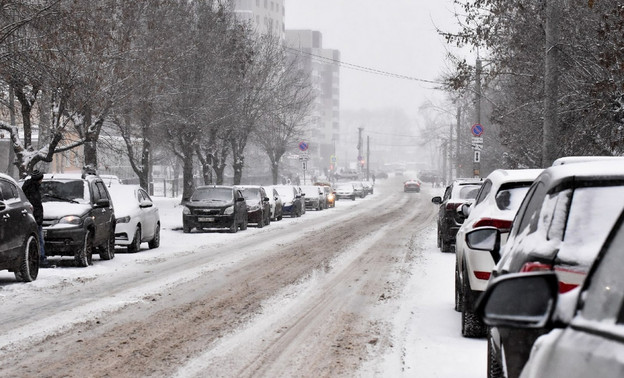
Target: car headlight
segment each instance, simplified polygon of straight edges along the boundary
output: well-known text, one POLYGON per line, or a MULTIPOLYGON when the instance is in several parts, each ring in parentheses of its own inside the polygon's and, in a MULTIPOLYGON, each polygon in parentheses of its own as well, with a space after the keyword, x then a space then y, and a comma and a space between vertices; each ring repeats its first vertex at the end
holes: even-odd
POLYGON ((224 214, 226 215, 230 215, 234 213, 234 206, 230 206, 228 207, 224 210, 224 214))
POLYGON ((125 217, 116 218, 116 223, 129 223, 131 218, 130 216, 123 216, 125 217))
POLYGON ((249 206, 249 211, 256 211, 260 210, 260 206, 257 204, 249 206))
POLYGON ((184 206, 183 207, 183 214, 186 215, 190 215, 191 213, 190 209, 188 207, 184 206))
POLYGON ((58 223, 60 224, 64 224, 81 225, 82 222, 82 218, 78 216, 72 215, 68 216, 66 216, 61 218, 58 223))

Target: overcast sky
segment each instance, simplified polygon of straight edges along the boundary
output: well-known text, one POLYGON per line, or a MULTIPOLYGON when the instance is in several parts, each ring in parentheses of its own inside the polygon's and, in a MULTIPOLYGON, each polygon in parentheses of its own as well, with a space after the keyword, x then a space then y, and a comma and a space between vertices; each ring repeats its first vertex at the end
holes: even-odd
MULTIPOLYGON (((436 27, 446 30, 457 29, 452 0, 286 0, 286 29, 309 29, 321 31, 323 38, 323 47, 341 50, 341 62, 429 81, 439 80, 441 74, 448 71, 448 64, 445 59, 448 48, 442 37, 437 34, 436 27)), ((393 78, 341 67, 341 108, 350 110, 398 107, 412 115, 423 102, 442 95, 433 89, 435 85, 414 80, 393 78)))

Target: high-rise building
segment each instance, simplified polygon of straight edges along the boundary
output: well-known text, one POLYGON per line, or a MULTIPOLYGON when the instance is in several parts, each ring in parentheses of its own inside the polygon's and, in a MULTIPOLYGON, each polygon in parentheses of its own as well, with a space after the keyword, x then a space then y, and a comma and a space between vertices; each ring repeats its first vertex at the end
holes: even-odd
POLYGON ((285 34, 285 26, 284 21, 285 15, 284 4, 285 0, 234 0, 234 10, 237 16, 240 20, 249 21, 254 25, 259 33, 264 34, 269 34, 280 37, 283 41, 285 34))
POLYGON ((340 54, 339 50, 322 48, 322 35, 319 31, 307 30, 286 30, 286 42, 291 52, 295 54, 299 54, 303 72, 309 75, 311 84, 316 95, 316 99, 309 120, 306 136, 310 150, 310 154, 315 167, 326 173, 331 166, 334 170, 340 162, 336 161, 336 146, 339 142, 340 115, 339 98, 339 70, 340 54))

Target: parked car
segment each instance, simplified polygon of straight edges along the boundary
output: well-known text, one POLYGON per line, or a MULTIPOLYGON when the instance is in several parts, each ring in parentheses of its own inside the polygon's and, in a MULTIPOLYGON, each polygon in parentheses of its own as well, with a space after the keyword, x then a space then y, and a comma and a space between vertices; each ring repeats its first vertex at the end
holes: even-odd
POLYGON ((302 207, 300 199, 301 198, 299 193, 295 186, 289 185, 277 185, 273 187, 279 194, 282 200, 283 206, 283 214, 288 215, 292 217, 300 217, 302 213, 302 207))
POLYGON ((46 256, 73 256, 77 265, 84 268, 92 263, 92 257, 94 250, 99 252, 99 256, 103 260, 114 259, 116 218, 112 201, 106 185, 98 175, 85 173, 81 175, 77 174, 45 174, 40 188, 44 212, 43 228, 46 256))
MULTIPOLYGON (((624 213, 621 213, 601 248, 582 286, 565 294, 559 293, 559 275, 553 271, 544 271, 506 274, 493 279, 479 302, 477 310, 488 326, 541 331, 549 332, 535 340, 529 359, 522 369, 521 377, 621 377, 624 371, 624 339, 622 335, 624 307, 624 247, 624 213)), ((609 224, 600 222, 607 230, 609 224)))
POLYGON ((451 252, 457 232, 464 220, 464 216, 457 211, 458 207, 466 203, 472 203, 483 181, 478 178, 461 178, 455 180, 449 185, 446 188, 443 196, 436 196, 432 198, 432 202, 439 206, 437 224, 437 246, 444 252, 451 252))
POLYGON ((367 195, 369 194, 373 194, 374 192, 374 185, 372 182, 365 180, 361 182, 365 190, 367 195))
MULTIPOLYGON (((493 277, 514 273, 552 270, 557 274, 560 293, 565 293, 582 284, 590 267, 624 206, 624 166, 622 162, 604 161, 559 165, 548 168, 537 177, 519 208, 503 251, 497 246, 485 251, 491 253, 497 263, 492 272, 493 277)), ((534 341, 541 333, 534 330, 514 329, 492 327, 488 333, 488 365, 491 377, 500 376, 505 370, 508 377, 518 377, 529 356, 534 341)), ((500 238, 498 229, 472 231, 474 235, 467 234, 467 238, 500 238)))
POLYGON ((134 253, 139 251, 142 243, 147 242, 150 249, 158 248, 160 244, 160 218, 158 209, 147 192, 138 185, 112 185, 108 188, 115 210, 116 219, 115 234, 115 244, 121 246, 126 247, 128 252, 134 253))
POLYGON ((278 192, 274 186, 266 186, 265 191, 269 199, 270 206, 271 220, 274 221, 280 221, 283 217, 283 203, 281 197, 278 192))
POLYGON ((38 226, 33 215, 33 207, 16 181, 8 175, 0 173, 0 241, 0 269, 12 271, 18 281, 29 282, 36 280, 39 269, 39 235, 38 226))
POLYGON ((411 179, 404 182, 404 192, 415 192, 419 193, 421 189, 421 181, 417 179, 411 179))
POLYGON ((361 181, 355 181, 351 182, 354 188, 356 195, 357 196, 361 198, 365 198, 367 194, 367 191, 361 181))
POLYGON ((326 206, 326 199, 324 190, 319 186, 315 186, 309 185, 311 186, 303 186, 302 189, 305 199, 305 204, 306 208, 314 209, 318 211, 323 210, 326 206))
POLYGON ((98 176, 104 181, 104 182, 107 187, 109 187, 113 185, 123 185, 123 183, 121 179, 119 179, 119 177, 115 175, 110 175, 102 174, 98 176))
POLYGON ((462 335, 466 337, 482 337, 486 335, 486 328, 474 312, 474 305, 479 295, 485 290, 494 265, 494 261, 491 255, 482 251, 469 248, 465 242, 465 236, 467 232, 480 227, 491 226, 501 230, 501 245, 505 242, 514 217, 529 187, 542 170, 538 169, 499 170, 491 172, 484 181, 472 205, 463 204, 459 207, 466 219, 458 230, 456 237, 455 299, 455 309, 461 312, 462 335))
POLYGON ((236 233, 239 228, 243 230, 247 229, 248 221, 248 216, 247 207, 244 196, 238 188, 231 186, 215 186, 201 186, 197 187, 189 200, 183 202, 183 233, 190 233, 194 228, 201 229, 227 228, 231 233, 236 233))
POLYGON ((300 202, 301 206, 301 215, 305 214, 306 213, 305 198, 304 192, 300 186, 296 185, 295 188, 298 196, 297 199, 300 202))
POLYGON ((271 209, 270 200, 265 190, 262 186, 248 185, 237 186, 241 191, 246 201, 248 214, 248 222, 256 224, 258 228, 262 228, 266 225, 269 225, 271 221, 271 209))
POLYGON ((338 200, 342 198, 349 198, 354 201, 357 195, 354 187, 352 183, 339 183, 336 187, 336 200, 338 200))

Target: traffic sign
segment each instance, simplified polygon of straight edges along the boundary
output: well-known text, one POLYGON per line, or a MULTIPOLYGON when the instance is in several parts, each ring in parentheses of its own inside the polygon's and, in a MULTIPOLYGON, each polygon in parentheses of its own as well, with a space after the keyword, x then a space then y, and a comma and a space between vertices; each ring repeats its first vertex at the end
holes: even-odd
POLYGON ((471 128, 471 133, 476 137, 480 137, 483 133, 484 129, 482 125, 478 123, 476 124, 474 124, 471 128))
POLYGON ((480 163, 481 157, 481 151, 479 150, 474 150, 474 157, 473 162, 476 163, 480 163))
POLYGON ((301 151, 307 151, 309 146, 308 145, 307 143, 302 141, 303 142, 300 142, 298 146, 301 151))
POLYGON ((331 155, 330 159, 331 163, 335 164, 337 161, 337 159, 335 155, 331 155))
POLYGON ((307 170, 307 161, 303 160, 305 161, 302 161, 302 168, 304 171, 307 170))

